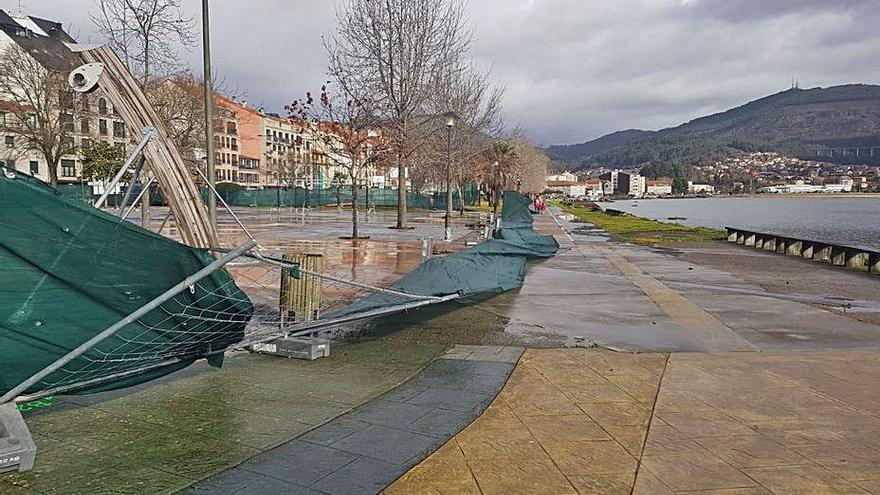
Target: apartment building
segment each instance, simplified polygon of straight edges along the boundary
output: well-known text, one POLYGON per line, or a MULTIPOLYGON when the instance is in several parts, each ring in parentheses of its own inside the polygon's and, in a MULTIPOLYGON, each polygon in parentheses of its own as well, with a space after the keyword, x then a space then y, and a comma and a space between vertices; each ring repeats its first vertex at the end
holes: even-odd
POLYGON ((237 113, 222 107, 216 107, 215 112, 213 135, 214 145, 215 182, 220 183, 237 183, 241 182, 239 175, 239 142, 238 119, 237 113))
POLYGON ((237 154, 238 162, 235 182, 242 186, 252 188, 265 186, 266 180, 266 173, 264 165, 263 115, 255 109, 219 94, 217 94, 215 100, 218 107, 234 113, 236 117, 236 135, 229 135, 230 139, 235 139, 235 147, 232 151, 237 154))
MULTIPOLYGON (((85 95, 85 104, 83 113, 74 121, 73 117, 66 124, 73 152, 63 156, 58 165, 58 183, 77 183, 82 181, 82 163, 81 152, 97 140, 127 148, 132 138, 130 131, 99 90, 89 95, 85 95)), ((60 23, 30 16, 24 17, 12 17, 0 9, 0 52, 15 44, 22 48, 42 66, 49 70, 62 71, 72 69, 80 63, 63 44, 75 42, 62 28, 60 23)), ((0 102, 0 133, 4 142, 0 148, 0 165, 13 167, 19 171, 48 182, 50 176, 47 161, 41 152, 34 149, 25 142, 27 138, 17 131, 23 123, 18 121, 13 112, 16 102, 0 102)))

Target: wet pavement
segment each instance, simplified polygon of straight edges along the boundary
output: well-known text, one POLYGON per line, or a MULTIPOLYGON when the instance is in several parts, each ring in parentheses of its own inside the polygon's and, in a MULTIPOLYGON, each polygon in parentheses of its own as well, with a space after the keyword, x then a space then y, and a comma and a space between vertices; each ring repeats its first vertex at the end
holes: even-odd
MULTIPOLYGON (((353 487, 364 493, 381 489, 422 456, 440 448, 388 487, 388 493, 502 493, 659 494, 880 493, 880 394, 877 390, 880 330, 870 317, 853 317, 846 307, 817 303, 815 298, 850 297, 879 283, 842 274, 836 285, 824 267, 806 263, 791 285, 775 282, 764 258, 751 267, 752 251, 744 250, 739 264, 724 242, 656 249, 621 243, 588 224, 542 214, 535 227, 542 233, 555 235, 562 248, 556 257, 531 264, 521 291, 377 320, 362 329, 359 340, 333 348, 332 358, 307 363, 257 355, 234 355, 219 372, 196 367, 168 378, 121 392, 57 399, 55 407, 26 415, 39 447, 36 470, 28 474, 0 475, 0 493, 171 493, 255 458, 272 460, 271 450, 287 444, 293 456, 297 448, 328 447, 302 437, 382 396, 408 390, 405 384, 454 344, 529 347, 499 396, 475 422, 444 444, 470 417, 456 423, 443 404, 412 404, 400 399, 397 413, 425 414, 388 425, 382 415, 355 423, 433 438, 404 460, 356 449, 365 442, 331 443, 326 463, 368 470, 383 463, 395 466, 367 485, 347 485, 346 471, 340 471, 338 489, 315 485, 333 472, 304 483, 292 466, 249 478, 251 492, 288 494, 286 482, 327 494, 353 487), (438 436, 410 430, 415 423, 446 415, 452 420, 438 436), (796 290, 814 278, 818 282, 808 290, 796 290)), ((413 231, 393 231, 394 212, 381 212, 364 229, 371 239, 347 242, 349 212, 319 210, 307 212, 240 209, 241 218, 267 250, 313 250, 326 256, 328 271, 377 285, 389 284, 421 262, 422 239, 442 236, 442 218, 435 213, 413 212, 413 231)), ((244 237, 230 216, 224 216, 222 232, 230 245, 244 237)), ((449 405, 463 401, 471 391, 451 388, 443 398, 449 405)), ((457 220, 456 237, 466 236, 477 215, 457 220)), ((240 277, 261 278, 244 265, 231 268, 240 277)), ((475 417, 486 404, 467 412, 475 417)), ((782 258, 780 266, 798 261, 782 258)))
POLYGON ((384 491, 388 494, 433 493, 462 493, 485 494, 533 493, 613 495, 723 494, 727 495, 880 494, 880 390, 874 385, 880 376, 879 353, 838 351, 811 353, 736 353, 624 354, 598 350, 527 350, 499 397, 478 420, 384 491))
POLYGON ((199 483, 184 492, 188 495, 261 495, 269 493, 328 494, 332 495, 377 493, 442 445, 481 414, 504 384, 523 351, 512 347, 455 346, 411 380, 389 392, 279 447, 258 456, 237 467, 199 483))
MULTIPOLYGON (((880 349, 880 327, 868 321, 860 321, 808 301, 774 297, 772 292, 740 275, 687 261, 687 255, 675 255, 674 251, 633 245, 614 241, 603 231, 560 214, 557 223, 548 214, 538 218, 539 225, 548 233, 554 233, 562 248, 556 257, 532 264, 524 286, 514 297, 496 299, 487 305, 511 321, 505 331, 515 334, 538 330, 555 332, 564 336, 570 346, 592 342, 605 347, 627 351, 742 351, 769 350, 880 349)), ((826 268, 806 263, 797 278, 807 284, 813 270, 826 268)), ((880 284, 880 278, 863 280, 864 291, 880 284)), ((726 246, 722 243, 708 242, 700 246, 726 246)), ((815 288, 811 292, 814 296, 822 290, 815 288)), ((824 296, 835 297, 830 289, 824 296)))
POLYGON ((230 357, 222 370, 208 369, 206 365, 196 365, 185 371, 148 384, 117 392, 57 398, 53 407, 24 415, 38 446, 38 459, 34 470, 28 473, 0 475, 0 494, 173 493, 211 475, 237 465, 262 452, 281 445, 333 419, 410 379, 446 349, 435 345, 391 347, 378 340, 335 346, 331 357, 312 362, 249 354, 230 357))

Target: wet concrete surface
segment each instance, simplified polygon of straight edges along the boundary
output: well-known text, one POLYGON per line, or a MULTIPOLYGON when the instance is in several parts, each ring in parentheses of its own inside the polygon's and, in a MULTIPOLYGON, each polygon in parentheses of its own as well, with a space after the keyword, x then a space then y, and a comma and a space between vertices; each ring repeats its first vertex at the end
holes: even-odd
MULTIPOLYGON (((636 246, 616 241, 600 230, 561 214, 555 221, 550 215, 538 216, 538 229, 555 235, 561 246, 559 254, 552 259, 531 263, 524 287, 517 294, 491 301, 484 305, 510 320, 505 331, 513 336, 531 330, 564 335, 567 345, 581 345, 585 342, 627 351, 699 351, 800 350, 880 348, 880 328, 871 322, 871 316, 851 318, 852 310, 842 317, 843 307, 834 312, 807 299, 771 297, 780 287, 759 285, 755 280, 777 280, 759 268, 742 265, 733 273, 712 266, 706 259, 715 259, 711 253, 701 250, 727 248, 723 243, 705 243, 667 248, 636 246)), ((841 294, 834 292, 841 282, 820 288, 815 285, 807 294, 826 297, 844 297, 880 284, 880 279, 858 274, 843 274, 849 277, 849 289, 841 294)), ((787 276, 801 283, 784 285, 797 287, 808 283, 817 273, 830 277, 827 267, 795 262, 800 273, 787 276)), ((731 265, 738 254, 728 254, 731 265)))
POLYGON ((513 347, 459 346, 454 347, 406 383, 327 423, 294 440, 256 457, 239 466, 197 484, 184 492, 188 495, 263 495, 269 485, 277 493, 308 493, 337 495, 377 493, 480 416, 504 384, 522 353, 522 349, 513 347))

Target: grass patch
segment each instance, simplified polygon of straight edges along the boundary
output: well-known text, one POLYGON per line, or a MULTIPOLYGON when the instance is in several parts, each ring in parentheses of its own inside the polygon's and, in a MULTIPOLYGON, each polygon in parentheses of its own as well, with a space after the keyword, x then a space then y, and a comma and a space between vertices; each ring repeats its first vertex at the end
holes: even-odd
POLYGON ((662 222, 630 215, 618 216, 608 214, 603 211, 580 206, 568 206, 558 203, 554 203, 565 211, 574 215, 581 220, 595 225, 600 228, 621 239, 635 244, 648 245, 681 242, 695 242, 726 239, 726 232, 721 230, 703 227, 692 227, 680 224, 662 222))

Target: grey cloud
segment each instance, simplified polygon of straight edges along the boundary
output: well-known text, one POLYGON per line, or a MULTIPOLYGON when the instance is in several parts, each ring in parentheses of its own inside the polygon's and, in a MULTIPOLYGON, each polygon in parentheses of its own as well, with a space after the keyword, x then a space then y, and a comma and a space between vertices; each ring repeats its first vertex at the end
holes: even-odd
MULTIPOLYGON (((880 77, 874 58, 880 50, 880 6, 873 0, 470 0, 469 14, 476 33, 473 55, 479 65, 492 68, 495 80, 507 88, 506 113, 511 126, 520 124, 542 144, 579 142, 621 129, 636 127, 651 129, 672 126, 705 114, 720 111, 787 88, 793 76, 805 86, 823 86, 854 82, 879 83, 880 77)), ((212 0, 212 31, 216 69, 229 87, 245 93, 250 103, 278 111, 292 99, 319 87, 324 78, 325 57, 320 37, 333 29, 335 1, 329 0, 212 0)), ((26 0, 30 14, 57 19, 73 27, 83 41, 97 41, 85 10, 92 9, 92 0, 26 0)), ((199 47, 184 55, 185 60, 199 71, 199 47)), ((184 0, 190 14, 198 17, 199 1, 184 0)), ((0 0, 0 7, 15 12, 16 0, 0 0)))

